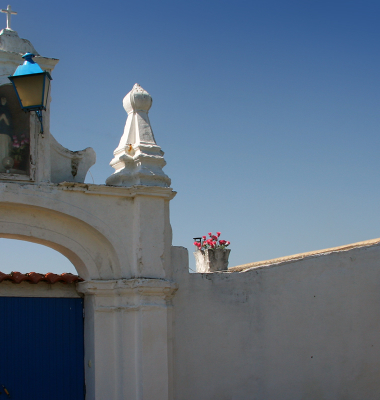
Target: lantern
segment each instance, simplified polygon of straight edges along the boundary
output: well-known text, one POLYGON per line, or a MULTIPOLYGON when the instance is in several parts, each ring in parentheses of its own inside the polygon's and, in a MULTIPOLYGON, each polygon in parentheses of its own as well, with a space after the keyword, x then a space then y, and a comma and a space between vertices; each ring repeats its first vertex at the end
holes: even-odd
POLYGON ((23 64, 18 67, 13 75, 8 77, 12 83, 15 90, 22 109, 27 112, 30 111, 35 111, 38 118, 41 124, 41 133, 43 133, 42 115, 41 111, 46 109, 47 102, 49 93, 51 76, 48 72, 42 70, 38 64, 33 61, 34 54, 30 53, 27 53, 22 56, 25 60, 23 64))

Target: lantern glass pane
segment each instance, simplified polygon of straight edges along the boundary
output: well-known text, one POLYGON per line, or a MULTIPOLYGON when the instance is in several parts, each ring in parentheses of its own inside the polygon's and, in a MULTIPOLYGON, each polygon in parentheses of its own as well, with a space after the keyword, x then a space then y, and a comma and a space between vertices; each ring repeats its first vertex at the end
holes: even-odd
MULTIPOLYGON (((13 77, 13 81, 17 91, 22 104, 22 107, 26 108, 33 107, 41 107, 45 105, 42 103, 44 91, 43 83, 44 85, 45 74, 41 74, 34 74, 30 75, 18 76, 13 77)), ((50 85, 46 85, 47 87, 50 85)))
POLYGON ((42 98, 44 108, 46 109, 47 100, 49 95, 50 84, 50 80, 45 73, 44 78, 45 82, 44 91, 44 95, 43 100, 42 98))

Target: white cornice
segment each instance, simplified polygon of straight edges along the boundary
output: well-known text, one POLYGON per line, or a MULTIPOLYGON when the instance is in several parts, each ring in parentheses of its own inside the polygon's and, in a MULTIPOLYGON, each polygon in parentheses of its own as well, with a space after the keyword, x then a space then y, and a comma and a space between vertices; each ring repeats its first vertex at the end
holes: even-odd
POLYGON ((23 191, 39 190, 43 187, 45 191, 49 191, 53 192, 58 189, 59 190, 71 192, 80 192, 86 194, 93 195, 91 194, 99 195, 121 197, 128 197, 133 198, 137 196, 146 196, 161 197, 170 200, 175 197, 176 193, 172 188, 161 187, 157 186, 143 186, 121 187, 102 185, 68 182, 64 182, 57 184, 50 184, 38 185, 26 183, 0 181, 0 192, 17 192, 21 195, 23 191))
POLYGON ((81 282, 77 284, 77 289, 79 293, 101 296, 108 296, 121 295, 128 296, 136 294, 143 296, 156 296, 169 299, 174 295, 178 288, 178 285, 174 282, 163 279, 158 279, 140 278, 138 279, 101 280, 94 280, 81 282))

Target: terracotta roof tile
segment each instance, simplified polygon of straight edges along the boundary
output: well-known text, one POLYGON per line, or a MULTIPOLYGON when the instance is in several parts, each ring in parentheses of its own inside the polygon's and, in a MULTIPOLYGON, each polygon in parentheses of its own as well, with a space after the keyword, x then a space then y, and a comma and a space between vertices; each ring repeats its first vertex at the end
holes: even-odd
POLYGON ((2 272, 0 272, 0 282, 7 280, 7 281, 11 281, 14 283, 20 283, 24 281, 36 284, 42 281, 52 284, 57 282, 68 283, 74 283, 83 281, 84 280, 77 275, 74 275, 70 273, 63 273, 59 275, 52 273, 41 274, 34 272, 24 274, 14 271, 9 274, 5 274, 2 272))

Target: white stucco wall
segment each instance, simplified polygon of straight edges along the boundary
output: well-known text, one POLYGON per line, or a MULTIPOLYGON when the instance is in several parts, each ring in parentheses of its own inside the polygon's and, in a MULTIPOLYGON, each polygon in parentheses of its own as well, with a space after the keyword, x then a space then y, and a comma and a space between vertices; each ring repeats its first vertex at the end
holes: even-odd
POLYGON ((305 259, 242 272, 205 274, 188 274, 185 249, 174 248, 172 258, 175 269, 174 279, 178 284, 179 288, 173 300, 174 372, 174 399, 179 400, 255 400, 297 400, 380 399, 380 320, 379 316, 380 300, 380 246, 376 245, 309 257, 305 259))

